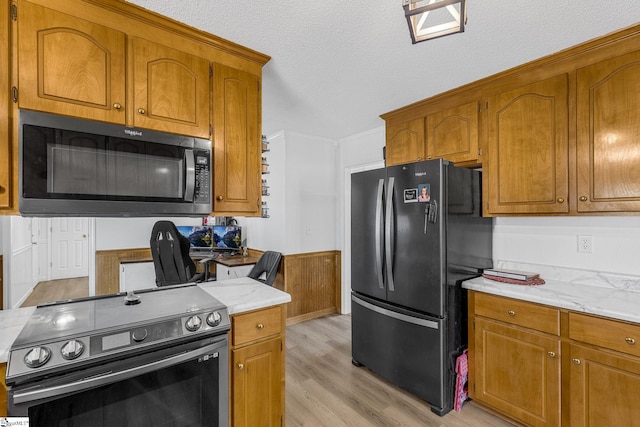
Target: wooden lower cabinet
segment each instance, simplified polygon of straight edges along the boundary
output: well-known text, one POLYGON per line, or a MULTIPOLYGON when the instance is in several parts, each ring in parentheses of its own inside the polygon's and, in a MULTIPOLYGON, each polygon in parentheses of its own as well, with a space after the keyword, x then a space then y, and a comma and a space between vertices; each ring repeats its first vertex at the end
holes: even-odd
POLYGON ((640 349, 636 343, 640 341, 640 324, 575 312, 523 301, 476 292, 469 292, 469 328, 474 331, 469 336, 469 385, 470 397, 482 405, 524 425, 539 426, 640 426, 640 406, 636 403, 640 391, 640 349))
POLYGON ((640 407, 637 403, 637 397, 640 393, 640 348, 636 345, 640 340, 640 325, 632 323, 578 313, 570 312, 568 318, 568 334, 571 341, 568 358, 571 397, 570 402, 570 426, 640 426, 640 407))
POLYGON ((230 427, 247 427, 260 426, 269 427, 284 426, 285 382, 285 356, 284 352, 285 332, 285 311, 283 306, 276 306, 232 316, 230 371, 230 427))
POLYGON ((617 353, 604 351, 577 344, 570 344, 570 388, 571 392, 570 409, 570 426, 640 426, 640 406, 637 401, 640 390, 640 359, 617 353))
POLYGON ((473 398, 529 425, 540 426, 556 426, 560 424, 560 342, 559 338, 486 319, 476 318, 475 323, 475 380, 473 398))
POLYGON ((5 381, 7 363, 0 363, 0 417, 4 417, 7 416, 7 387, 4 381, 5 381))

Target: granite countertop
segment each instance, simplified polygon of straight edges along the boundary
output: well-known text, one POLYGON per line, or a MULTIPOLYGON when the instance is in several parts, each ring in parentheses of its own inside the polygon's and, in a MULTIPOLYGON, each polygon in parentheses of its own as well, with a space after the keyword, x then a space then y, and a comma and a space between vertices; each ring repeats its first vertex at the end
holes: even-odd
POLYGON ((640 323, 640 277, 582 270, 574 270, 558 267, 543 266, 502 261, 496 264, 496 268, 502 268, 525 271, 538 272, 546 283, 542 285, 532 286, 509 284, 491 280, 480 277, 463 282, 463 288, 467 289, 571 310, 621 320, 640 323))
MULTIPOLYGON (((228 307, 229 314, 235 314, 290 302, 292 298, 289 294, 259 282, 247 277, 203 283, 199 286, 228 307)), ((0 363, 7 362, 10 348, 36 307, 25 307, 8 310, 0 310, 0 347, 0 363)))
POLYGON ((230 315, 286 303, 291 302, 291 297, 289 294, 272 287, 264 284, 248 277, 236 278, 218 281, 213 281, 199 284, 200 287, 219 300, 227 306, 230 315))

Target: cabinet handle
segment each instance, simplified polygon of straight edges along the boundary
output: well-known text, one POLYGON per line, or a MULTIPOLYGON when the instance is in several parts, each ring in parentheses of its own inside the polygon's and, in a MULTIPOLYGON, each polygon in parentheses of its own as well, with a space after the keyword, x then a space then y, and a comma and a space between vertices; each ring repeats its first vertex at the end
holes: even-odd
POLYGON ((580 365, 581 364, 581 360, 576 358, 572 358, 572 362, 576 365, 580 365))
POLYGON ((224 200, 224 197, 221 195, 220 195, 216 197, 216 200, 220 202, 224 200))
POLYGON ((511 310, 510 310, 507 312, 509 316, 513 316, 512 317, 516 315, 515 311, 511 310))
POLYGON ((580 201, 584 202, 588 200, 589 199, 585 196, 580 196, 579 199, 580 201))
POLYGON ((625 339, 626 343, 627 343, 631 345, 635 344, 635 339, 630 337, 626 337, 625 339))
POLYGON ((262 323, 258 323, 260 324, 257 324, 257 329, 261 330, 264 329, 264 325, 262 323))
POLYGON ((145 113, 145 109, 141 108, 140 107, 137 111, 140 115, 144 115, 145 113))
POLYGON ((242 363, 238 363, 237 366, 238 369, 240 370, 244 369, 244 365, 242 363))
POLYGON ((558 198, 557 197, 557 202, 560 203, 564 203, 564 198, 560 198, 562 197, 558 198))
POLYGON ((556 354, 555 352, 551 351, 549 351, 548 354, 549 357, 554 358, 555 358, 556 354))
POLYGON ((113 106, 114 109, 119 110, 123 107, 122 106, 120 103, 114 103, 113 106))

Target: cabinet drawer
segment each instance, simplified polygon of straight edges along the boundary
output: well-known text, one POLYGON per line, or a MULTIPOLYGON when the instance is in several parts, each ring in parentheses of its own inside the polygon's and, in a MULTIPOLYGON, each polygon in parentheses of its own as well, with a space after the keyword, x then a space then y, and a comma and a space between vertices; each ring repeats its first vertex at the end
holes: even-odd
POLYGON ((601 347, 607 348, 634 355, 640 357, 640 325, 625 323, 620 321, 604 319, 576 313, 569 313, 569 337, 574 340, 580 341, 601 347))
POLYGON ((282 330, 282 314, 280 305, 263 310, 232 316, 232 345, 237 346, 253 341, 280 334, 282 330))
POLYGON ((559 310, 553 308, 518 300, 490 295, 482 293, 475 293, 475 315, 483 316, 516 325, 521 326, 556 335, 560 334, 559 310))

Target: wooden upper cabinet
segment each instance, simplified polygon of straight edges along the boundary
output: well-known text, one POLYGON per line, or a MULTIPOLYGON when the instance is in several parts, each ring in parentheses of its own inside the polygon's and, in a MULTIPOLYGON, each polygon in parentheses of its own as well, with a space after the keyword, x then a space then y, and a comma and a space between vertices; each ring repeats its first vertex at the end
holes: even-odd
POLYGON ((426 122, 427 127, 426 138, 426 159, 433 159, 442 158, 456 163, 474 161, 478 160, 479 150, 479 137, 478 102, 474 102, 427 115, 426 122))
POLYGON ((24 1, 18 6, 18 59, 19 91, 18 98, 19 108, 36 110, 77 117, 125 124, 125 34, 107 27, 24 1))
POLYGON ((213 145, 214 149, 213 160, 214 169, 213 208, 215 214, 233 213, 249 215, 261 215, 261 200, 260 189, 261 181, 260 164, 261 142, 260 126, 261 102, 258 77, 242 71, 218 64, 214 64, 213 81, 213 145))
POLYGON ((12 188, 13 181, 12 174, 13 168, 10 132, 9 125, 11 115, 9 110, 10 76, 9 45, 9 2, 4 2, 0 8, 0 209, 11 207, 13 193, 12 188))
POLYGON ((577 166, 578 174, 577 185, 578 197, 577 208, 578 212, 640 211, 640 50, 605 61, 594 64, 577 70, 577 166))
POLYGON ((425 122, 424 118, 419 118, 407 122, 386 127, 386 165, 388 166, 413 162, 425 160, 425 122))
POLYGON ((488 152, 487 172, 485 178, 486 211, 490 214, 510 214, 567 213, 569 209, 568 196, 568 75, 563 74, 489 97, 487 113, 488 152))
POLYGON ((130 57, 133 64, 133 106, 132 110, 134 127, 138 127, 194 136, 208 139, 210 135, 209 95, 210 91, 209 74, 210 64, 208 60, 139 38, 133 38, 131 42, 130 57))

